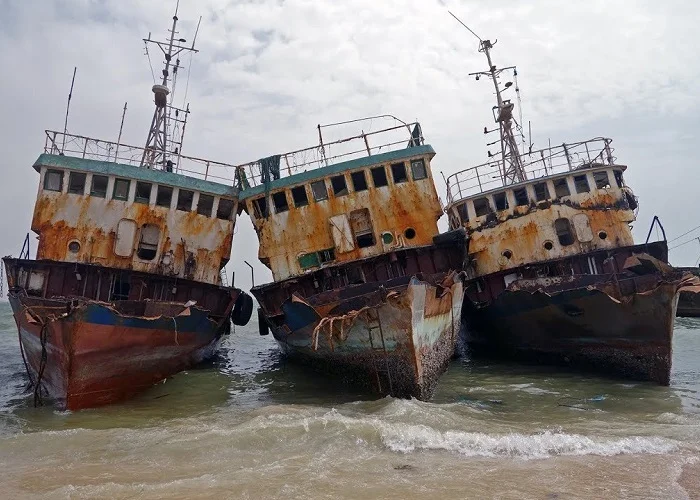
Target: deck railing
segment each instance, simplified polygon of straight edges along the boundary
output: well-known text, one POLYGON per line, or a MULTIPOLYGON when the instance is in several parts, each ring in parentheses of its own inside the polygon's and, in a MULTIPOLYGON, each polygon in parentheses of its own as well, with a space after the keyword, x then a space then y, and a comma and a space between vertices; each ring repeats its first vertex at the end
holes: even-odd
MULTIPOLYGON (((139 166, 143 157, 145 148, 72 134, 65 134, 61 132, 46 130, 46 137, 44 151, 46 153, 139 166)), ((176 154, 172 154, 170 158, 173 163, 172 172, 183 175, 228 185, 234 185, 237 168, 233 165, 205 159, 176 154)), ((159 164, 156 169, 163 169, 159 164)))
MULTIPOLYGON (((375 154, 404 148, 414 145, 422 145, 424 141, 418 122, 413 122, 355 135, 324 143, 321 134, 321 126, 319 126, 319 145, 285 153, 271 157, 272 161, 259 160, 239 165, 234 165, 177 154, 171 154, 172 170, 175 173, 240 187, 244 189, 260 185, 266 180, 289 176, 312 169, 375 154)), ((46 130, 44 153, 55 154, 139 166, 146 148, 60 132, 46 130)), ((362 119, 332 125, 340 125, 366 120, 362 119)))
MULTIPOLYGON (((520 155, 527 181, 598 165, 613 165, 615 160, 613 156, 613 150, 610 146, 612 139, 602 137, 581 142, 565 144, 535 151, 520 155)), ((472 196, 508 185, 504 176, 502 159, 493 161, 455 173, 447 178, 447 191, 448 205, 472 196)))
POLYGON ((282 178, 313 169, 372 155, 424 144, 424 139, 418 122, 413 122, 381 129, 373 132, 362 133, 330 142, 323 142, 319 126, 319 145, 285 153, 263 160, 259 160, 239 165, 241 180, 241 185, 244 189, 262 184, 265 178, 282 178), (270 163, 265 160, 270 160, 275 165, 274 172, 269 171, 270 163))

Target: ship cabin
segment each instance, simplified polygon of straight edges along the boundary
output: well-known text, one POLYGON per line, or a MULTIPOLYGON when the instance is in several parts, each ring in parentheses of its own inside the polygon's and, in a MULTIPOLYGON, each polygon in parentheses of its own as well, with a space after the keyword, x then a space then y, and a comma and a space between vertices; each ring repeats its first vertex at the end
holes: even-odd
MULTIPOLYGON (((521 156, 525 180, 513 183, 506 182, 501 161, 496 161, 462 171, 448 178, 448 202, 447 207, 450 229, 465 227, 468 237, 467 243, 471 266, 470 273, 476 277, 506 271, 526 265, 548 262, 601 250, 607 250, 634 245, 630 224, 635 220, 636 198, 624 181, 626 166, 615 163, 610 146, 611 139, 600 138, 574 144, 565 144, 521 156)), ((603 272, 604 254, 594 258, 584 259, 568 270, 568 274, 598 274, 603 272)), ((516 276, 506 275, 511 281, 516 276)))
MULTIPOLYGON (((401 260, 406 256, 399 250, 431 246, 438 232, 437 221, 443 212, 434 184, 430 163, 435 153, 431 146, 423 143, 419 125, 416 123, 392 128, 269 158, 243 166, 248 180, 253 179, 252 183, 240 192, 240 199, 253 221, 259 240, 259 258, 272 272, 274 281, 278 282, 302 275, 312 275, 322 269, 343 268, 342 264, 369 260, 378 256, 401 253, 401 260), (370 141, 376 141, 380 133, 397 130, 406 134, 406 138, 376 147, 370 147, 370 141), (339 144, 352 148, 353 139, 361 144, 358 152, 328 157, 324 154, 339 144)), ((385 272, 384 266, 372 276, 365 276, 361 266, 347 272, 335 285, 387 279, 419 270, 420 264, 407 262, 407 271, 385 272)), ((320 281, 312 278, 316 287, 320 281)))
MULTIPOLYGON (((83 154, 57 150, 56 140, 52 139, 32 167, 41 175, 31 228, 39 236, 36 251, 37 264, 50 262, 67 263, 73 271, 86 264, 83 271, 69 272, 63 281, 78 282, 54 287, 53 294, 84 295, 99 300, 139 300, 145 298, 176 300, 177 287, 172 284, 179 279, 217 286, 223 285, 221 271, 229 260, 236 214, 238 209, 237 189, 222 182, 213 182, 207 174, 197 178, 194 170, 179 169, 178 173, 138 166, 141 156, 138 148, 121 145, 121 155, 116 162, 115 144, 108 149, 113 155, 104 154, 105 142, 72 135, 68 142, 84 141, 83 154), (151 281, 157 277, 162 281, 159 291, 143 289, 135 283, 151 281)), ((44 285, 44 276, 37 272, 30 291, 38 292, 44 285)), ((54 270, 51 281, 62 280, 54 270)))

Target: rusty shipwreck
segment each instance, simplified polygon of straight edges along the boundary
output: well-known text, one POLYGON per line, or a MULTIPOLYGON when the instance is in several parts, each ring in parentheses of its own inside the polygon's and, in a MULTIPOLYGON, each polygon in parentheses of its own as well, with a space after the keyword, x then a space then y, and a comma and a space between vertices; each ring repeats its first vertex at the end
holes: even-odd
POLYGON ((467 229, 468 276, 463 311, 465 341, 474 355, 482 352, 538 361, 569 364, 667 385, 670 375, 673 325, 679 288, 685 282, 681 272, 669 267, 666 240, 635 244, 630 226, 635 219, 637 200, 624 178, 627 167, 617 162, 609 138, 598 138, 536 150, 525 146, 521 125, 515 120, 514 103, 503 96, 513 85, 502 78, 512 72, 518 93, 516 68, 496 68, 491 59, 492 42, 482 39, 479 50, 487 56, 488 70, 472 74, 492 80, 497 100, 493 110, 496 127, 483 133, 496 133, 499 150, 489 162, 449 176, 447 210, 451 228, 467 229))
POLYGON ((154 86, 156 108, 145 148, 47 130, 45 148, 33 166, 39 176, 39 187, 30 230, 37 234, 36 259, 31 259, 29 234, 19 258, 4 257, 10 302, 18 328, 20 350, 34 389, 35 404, 48 395, 59 408, 74 410, 123 400, 212 355, 231 322, 246 324, 254 307, 251 297, 222 281, 222 270, 229 259, 239 195, 232 182, 211 175, 226 165, 181 155, 182 130, 187 113, 174 109, 167 86, 178 66, 172 57, 180 47, 173 39, 178 16, 174 16, 169 43, 163 43, 166 60, 162 84, 154 86))
POLYGON ((430 165, 435 151, 424 142, 419 123, 401 124, 324 143, 320 125, 317 146, 267 158, 240 167, 246 176, 240 199, 253 221, 259 240, 259 258, 272 272, 274 282, 251 289, 260 304, 259 317, 261 335, 271 331, 284 353, 322 372, 336 374, 339 380, 373 389, 377 394, 428 399, 452 356, 458 334, 462 301, 463 229, 439 236, 437 222, 442 213, 430 165))

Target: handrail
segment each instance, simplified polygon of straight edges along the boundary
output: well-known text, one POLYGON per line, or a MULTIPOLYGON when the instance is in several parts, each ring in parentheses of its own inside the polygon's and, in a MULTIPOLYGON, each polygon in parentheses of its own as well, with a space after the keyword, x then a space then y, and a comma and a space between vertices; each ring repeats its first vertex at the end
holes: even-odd
MULTIPOLYGON (((141 147, 78 135, 46 130, 46 137, 44 149, 45 153, 90 159, 130 165, 139 167, 145 148, 141 147)), ((233 165, 207 159, 177 154, 178 162, 173 165, 173 172, 215 182, 225 183, 231 185, 235 180, 236 167, 233 165), (229 175, 225 175, 218 171, 214 173, 210 172, 211 167, 234 169, 229 175)))
MULTIPOLYGON (((306 170, 329 165, 336 162, 398 149, 423 144, 424 139, 418 122, 403 123, 399 125, 369 132, 364 132, 325 143, 319 137, 319 145, 296 150, 279 155, 279 169, 275 173, 275 178, 289 176, 306 170), (382 136, 376 145, 371 145, 369 139, 382 136)), ((44 148, 45 153, 139 166, 146 148, 57 131, 45 130, 46 137, 44 148)), ((236 165, 173 153, 173 158, 178 160, 173 165, 173 172, 180 174, 235 186, 243 189, 259 185, 263 182, 263 168, 260 160, 236 165)))
MULTIPOLYGON (((279 177, 285 177, 311 169, 327 166, 333 163, 393 150, 406 148, 411 145, 421 145, 425 142, 418 122, 413 122, 370 132, 365 132, 326 143, 320 137, 318 145, 292 151, 280 155, 279 177), (390 136, 393 131, 395 137, 387 138, 375 146, 370 144, 369 139, 377 135, 390 136), (327 154, 334 149, 342 150, 335 154, 327 154), (412 129, 419 132, 418 138, 413 136, 412 129), (349 147, 349 151, 342 149, 342 146, 349 147), (404 135, 408 129, 408 136, 404 135), (353 148, 353 144, 359 144, 353 148), (403 148, 398 148, 399 144, 403 148)), ((262 184, 262 173, 263 167, 260 160, 236 165, 243 176, 243 188, 253 187, 262 184)), ((338 124, 351 123, 356 120, 341 122, 338 124)))
MULTIPOLYGON (((595 166, 614 165, 615 159, 612 154, 614 150, 610 146, 612 139, 602 137, 598 137, 586 141, 567 143, 526 153, 521 156, 523 167, 527 180, 531 180, 557 174, 595 166)), ((483 164, 463 170, 451 175, 447 179, 447 204, 449 205, 471 196, 509 185, 506 179, 503 175, 502 160, 494 160, 483 164)))

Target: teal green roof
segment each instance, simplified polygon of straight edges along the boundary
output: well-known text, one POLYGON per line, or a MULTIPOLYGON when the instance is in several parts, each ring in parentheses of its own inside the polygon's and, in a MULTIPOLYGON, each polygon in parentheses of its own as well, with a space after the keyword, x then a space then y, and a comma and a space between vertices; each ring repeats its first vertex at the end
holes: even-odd
POLYGON ((108 175, 165 185, 222 196, 231 197, 236 197, 236 189, 232 186, 204 180, 169 172, 141 167, 97 160, 86 159, 68 156, 49 154, 41 154, 36 161, 33 166, 37 171, 43 166, 55 168, 67 169, 104 175, 108 175))
MULTIPOLYGON (((431 145, 422 145, 359 158, 323 167, 311 169, 307 171, 282 178, 274 180, 269 184, 269 189, 272 190, 295 185, 319 178, 324 178, 330 175, 382 163, 428 154, 436 154, 431 145)), ((241 190, 239 197, 242 200, 256 196, 265 192, 265 185, 259 185, 247 189, 241 190)))

